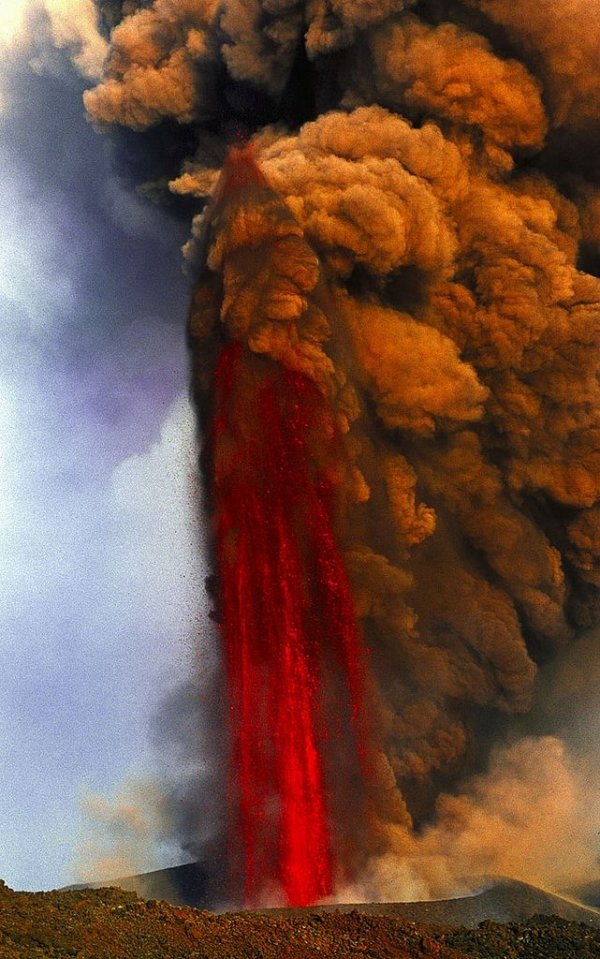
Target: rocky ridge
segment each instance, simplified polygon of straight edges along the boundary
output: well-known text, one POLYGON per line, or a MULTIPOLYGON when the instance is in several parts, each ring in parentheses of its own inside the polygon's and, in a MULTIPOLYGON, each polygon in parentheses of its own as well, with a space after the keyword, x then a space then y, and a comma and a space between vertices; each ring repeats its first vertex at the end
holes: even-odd
POLYGON ((140 899, 135 893, 115 888, 63 890, 48 892, 14 892, 2 883, 0 887, 0 959, 160 959, 366 959, 564 959, 598 959, 600 955, 600 929, 583 922, 574 922, 555 916, 535 916, 525 922, 498 923, 487 919, 474 929, 441 924, 412 922, 397 914, 367 912, 358 907, 330 911, 313 907, 306 910, 228 913, 217 914, 195 908, 175 906, 161 901, 140 899))

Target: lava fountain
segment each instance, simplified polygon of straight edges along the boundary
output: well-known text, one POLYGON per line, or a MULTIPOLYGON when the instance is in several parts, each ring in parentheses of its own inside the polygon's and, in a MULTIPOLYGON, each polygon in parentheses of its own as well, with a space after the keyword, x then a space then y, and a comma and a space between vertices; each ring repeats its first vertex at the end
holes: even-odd
MULTIPOLYGON (((282 364, 255 352, 230 327, 214 369, 212 421, 209 428, 215 545, 219 584, 220 623, 228 688, 231 747, 231 792, 233 839, 241 846, 245 902, 254 903, 266 887, 279 886, 290 905, 306 905, 333 894, 337 865, 331 811, 337 780, 324 757, 327 746, 344 749, 342 729, 349 719, 354 752, 364 766, 366 751, 364 732, 364 657, 349 584, 337 541, 336 529, 341 509, 340 484, 347 466, 343 439, 334 411, 320 385, 290 359, 282 364), (326 677, 330 672, 338 678, 335 691, 326 677)), ((279 207, 248 149, 232 149, 216 194, 213 222, 218 233, 231 227, 231 217, 246 221, 261 207, 254 204, 253 193, 279 207)), ((242 244, 244 265, 235 272, 251 284, 256 258, 242 244)), ((226 255, 222 272, 226 283, 232 266, 226 255)), ((292 218, 279 212, 279 222, 290 227, 292 218)), ((302 263, 308 252, 299 236, 302 263)), ((273 303, 262 306, 273 314, 273 303)))

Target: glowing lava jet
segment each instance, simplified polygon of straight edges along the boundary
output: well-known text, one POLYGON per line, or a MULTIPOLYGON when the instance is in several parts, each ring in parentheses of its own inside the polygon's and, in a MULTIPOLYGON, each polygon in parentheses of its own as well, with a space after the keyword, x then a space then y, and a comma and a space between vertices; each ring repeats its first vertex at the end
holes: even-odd
MULTIPOLYGON (((257 902, 266 889, 280 888, 289 904, 306 905, 332 894, 337 865, 331 812, 337 780, 330 756, 350 742, 358 767, 365 748, 360 715, 363 699, 363 656, 348 579, 337 543, 342 480, 348 467, 337 418, 322 385, 307 372, 306 353, 286 345, 287 354, 276 360, 250 332, 257 321, 256 289, 263 317, 269 321, 289 312, 294 290, 315 284, 319 264, 293 220, 268 186, 248 150, 234 149, 227 160, 214 201, 210 224, 214 239, 207 260, 222 278, 218 309, 226 335, 213 373, 210 454, 221 628, 229 693, 235 838, 240 840, 246 903, 257 902)), ((301 303, 302 314, 310 313, 309 297, 301 303)), ((207 298, 197 292, 196 305, 207 298)), ((192 312, 191 329, 199 322, 192 312)))

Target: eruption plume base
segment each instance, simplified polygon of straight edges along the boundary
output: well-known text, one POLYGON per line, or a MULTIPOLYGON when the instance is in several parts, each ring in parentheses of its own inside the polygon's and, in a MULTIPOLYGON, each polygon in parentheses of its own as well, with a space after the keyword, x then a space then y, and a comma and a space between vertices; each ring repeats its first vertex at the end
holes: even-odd
POLYGON ((236 342, 223 348, 215 373, 216 409, 213 424, 214 478, 217 558, 221 580, 221 626, 229 688, 234 803, 242 850, 245 901, 252 904, 268 882, 280 884, 289 905, 307 905, 333 893, 334 841, 329 813, 333 783, 329 781, 324 755, 329 740, 331 719, 341 728, 344 712, 352 719, 359 755, 364 756, 359 717, 363 696, 362 656, 349 585, 334 536, 335 500, 335 462, 320 463, 317 445, 323 447, 323 432, 333 461, 341 456, 342 446, 324 397, 310 378, 253 355, 236 342), (331 650, 346 699, 334 717, 324 683, 324 666, 331 650))

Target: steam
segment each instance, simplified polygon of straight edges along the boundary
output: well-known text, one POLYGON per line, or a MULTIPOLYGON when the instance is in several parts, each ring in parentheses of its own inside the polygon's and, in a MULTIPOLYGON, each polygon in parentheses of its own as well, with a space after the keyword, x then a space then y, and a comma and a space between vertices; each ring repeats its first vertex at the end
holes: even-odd
POLYGON ((527 737, 491 752, 489 771, 468 780, 459 795, 442 794, 438 799, 435 822, 417 836, 398 826, 390 828, 388 849, 381 855, 372 857, 357 883, 338 890, 339 901, 413 901, 473 894, 494 876, 507 876, 551 888, 571 888, 585 877, 594 876, 597 869, 597 848, 588 840, 596 831, 598 810, 590 800, 592 792, 598 789, 597 775, 575 764, 560 739, 548 736, 543 738, 527 737))
POLYGON ((103 64, 108 48, 108 44, 100 29, 98 10, 93 0, 19 0, 14 4, 7 5, 0 13, 0 46, 32 43, 28 22, 35 19, 37 37, 35 46, 39 48, 39 56, 32 58, 31 65, 38 71, 47 66, 47 52, 41 39, 48 37, 51 47, 67 51, 74 66, 81 75, 91 81, 101 77, 103 64))
POLYGON ((52 39, 55 46, 59 48, 65 48, 72 51, 72 59, 75 66, 83 76, 93 79, 101 75, 103 61, 107 52, 107 44, 99 29, 97 10, 92 0, 55 0, 44 0, 44 8, 49 19, 52 39))
POLYGON ((160 783, 138 776, 130 776, 112 796, 83 789, 80 796, 80 809, 82 817, 81 837, 77 848, 73 871, 80 881, 108 881, 158 868, 172 832, 164 790, 160 783))
MULTIPOLYGON (((600 243, 600 176, 592 158, 598 144, 600 85, 594 65, 600 57, 600 24, 587 0, 567 4, 472 0, 462 4, 300 0, 156 0, 115 23, 101 82, 84 96, 89 116, 97 124, 123 123, 139 131, 168 120, 189 128, 199 147, 169 184, 172 192, 209 206, 195 216, 186 256, 201 273, 190 318, 197 393, 203 395, 224 329, 257 352, 310 376, 332 402, 350 456, 344 546, 356 604, 372 654, 382 755, 375 828, 363 851, 363 875, 382 876, 399 855, 423 861, 443 857, 443 882, 421 867, 417 887, 437 894, 473 871, 498 871, 549 882, 560 877, 562 847, 574 845, 569 822, 591 835, 581 787, 560 738, 525 738, 488 755, 494 737, 532 707, 537 669, 599 618, 600 496, 600 282, 592 272, 600 243), (247 130, 264 178, 226 203, 217 185, 221 163, 234 128, 247 130), (542 807, 556 826, 549 841, 537 816, 542 807)), ((577 869, 590 870, 593 860, 577 838, 577 869)), ((379 895, 386 878, 365 887, 379 895)))

